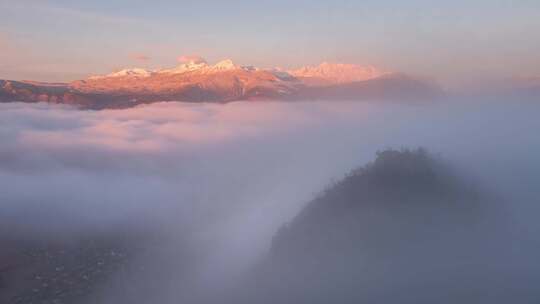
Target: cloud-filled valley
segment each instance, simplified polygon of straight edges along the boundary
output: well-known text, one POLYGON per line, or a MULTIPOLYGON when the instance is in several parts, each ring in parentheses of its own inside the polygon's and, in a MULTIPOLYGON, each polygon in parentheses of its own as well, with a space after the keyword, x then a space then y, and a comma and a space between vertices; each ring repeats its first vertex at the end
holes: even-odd
POLYGON ((423 148, 447 161, 464 180, 505 201, 505 210, 513 220, 520 238, 536 241, 539 228, 534 215, 538 213, 536 184, 540 177, 539 170, 540 140, 535 133, 540 127, 538 104, 529 102, 456 100, 452 102, 433 104, 412 104, 361 102, 234 102, 225 104, 166 102, 119 110, 85 111, 62 105, 12 103, 0 104, 0 190, 2 235, 28 241, 70 239, 95 233, 125 230, 141 240, 142 253, 131 260, 132 265, 149 265, 144 270, 135 267, 126 272, 136 277, 134 286, 148 286, 148 292, 132 293, 119 291, 119 283, 126 278, 116 274, 110 277, 111 283, 102 293, 104 301, 130 301, 176 303, 180 299, 195 303, 205 300, 201 296, 220 292, 264 258, 278 229, 295 218, 305 206, 331 183, 340 179, 353 169, 373 160, 376 152, 390 148, 423 148))

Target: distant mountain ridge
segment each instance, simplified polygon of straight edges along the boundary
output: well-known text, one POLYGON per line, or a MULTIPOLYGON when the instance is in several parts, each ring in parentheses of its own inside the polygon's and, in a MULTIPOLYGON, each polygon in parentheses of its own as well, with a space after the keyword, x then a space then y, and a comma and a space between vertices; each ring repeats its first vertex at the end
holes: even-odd
POLYGON ((363 81, 379 77, 388 74, 372 66, 360 66, 352 64, 342 64, 340 63, 336 64, 324 62, 317 66, 309 66, 294 70, 288 71, 289 74, 300 78, 317 78, 334 83, 345 83, 359 81, 363 81))
POLYGON ((278 69, 261 69, 251 66, 237 66, 230 58, 211 65, 200 59, 185 62, 174 68, 153 71, 139 68, 125 69, 110 74, 94 76, 64 84, 54 84, 26 81, 0 80, 0 102, 20 101, 25 102, 45 102, 74 105, 86 109, 125 108, 142 104, 163 101, 210 102, 226 102, 238 100, 306 100, 318 99, 341 100, 365 100, 369 99, 420 100, 432 99, 442 95, 442 90, 435 84, 399 74, 386 72, 370 66, 365 67, 351 64, 335 64, 326 62, 314 67, 305 67, 289 71, 278 69))

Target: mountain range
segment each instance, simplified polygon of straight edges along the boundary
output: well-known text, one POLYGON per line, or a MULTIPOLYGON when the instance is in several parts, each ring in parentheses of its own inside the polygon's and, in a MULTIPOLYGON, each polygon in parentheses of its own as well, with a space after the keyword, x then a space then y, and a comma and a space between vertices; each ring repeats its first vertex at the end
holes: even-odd
POLYGON ((163 101, 210 102, 226 102, 240 100, 380 100, 429 100, 443 95, 442 89, 432 82, 420 80, 404 74, 381 71, 375 67, 350 64, 323 63, 317 66, 309 66, 294 70, 272 69, 262 69, 251 66, 238 66, 228 59, 212 65, 201 59, 186 61, 172 69, 148 70, 139 68, 125 69, 106 75, 92 76, 86 79, 65 83, 48 83, 29 81, 0 80, 0 102, 44 102, 73 105, 86 109, 126 108, 142 104, 163 101))

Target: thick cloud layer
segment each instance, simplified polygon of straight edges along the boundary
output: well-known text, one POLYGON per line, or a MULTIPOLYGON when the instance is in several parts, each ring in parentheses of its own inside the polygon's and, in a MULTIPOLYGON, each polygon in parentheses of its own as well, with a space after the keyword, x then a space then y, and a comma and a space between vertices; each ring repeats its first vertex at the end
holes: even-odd
MULTIPOLYGON (((282 103, 278 102, 211 104, 161 103, 122 110, 81 111, 66 107, 41 104, 0 104, 0 202, 0 223, 19 238, 71 236, 97 229, 114 229, 119 225, 136 225, 161 231, 167 240, 158 256, 175 255, 180 249, 196 252, 199 258, 188 274, 194 289, 221 286, 234 274, 239 274, 265 252, 275 231, 298 212, 303 205, 333 179, 337 179, 350 170, 371 160, 375 151, 391 147, 424 147, 450 161, 481 185, 504 196, 525 198, 529 202, 539 198, 534 187, 538 179, 540 140, 535 131, 540 129, 539 105, 514 101, 502 103, 456 101, 449 104, 421 105, 327 102, 282 103)), ((517 204, 508 208, 526 233, 538 232, 531 215, 540 211, 534 204, 517 204)), ((162 293, 164 303, 178 299, 172 282, 162 293)))

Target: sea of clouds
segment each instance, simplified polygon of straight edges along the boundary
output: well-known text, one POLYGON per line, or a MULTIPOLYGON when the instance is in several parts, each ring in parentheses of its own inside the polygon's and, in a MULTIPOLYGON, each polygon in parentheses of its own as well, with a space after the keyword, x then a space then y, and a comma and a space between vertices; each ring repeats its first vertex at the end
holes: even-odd
MULTIPOLYGON (((388 148, 410 148, 423 147, 452 163, 471 181, 512 201, 535 202, 540 198, 537 190, 540 165, 540 110, 540 104, 515 101, 498 102, 462 100, 437 104, 409 104, 366 102, 236 102, 225 104, 167 102, 119 110, 84 111, 66 106, 16 103, 0 104, 0 221, 6 232, 21 238, 44 238, 61 235, 72 236, 88 231, 114 229, 119 225, 140 225, 167 233, 166 243, 157 246, 174 256, 179 250, 197 252, 198 260, 183 277, 190 277, 192 291, 220 285, 245 270, 266 252, 277 229, 295 216, 302 207, 328 184, 355 168, 373 160, 376 151, 388 148)), ((536 203, 523 203, 508 207, 525 234, 535 235, 540 231, 533 218, 540 210, 536 203)), ((178 299, 176 290, 167 290, 171 299, 178 299)))

